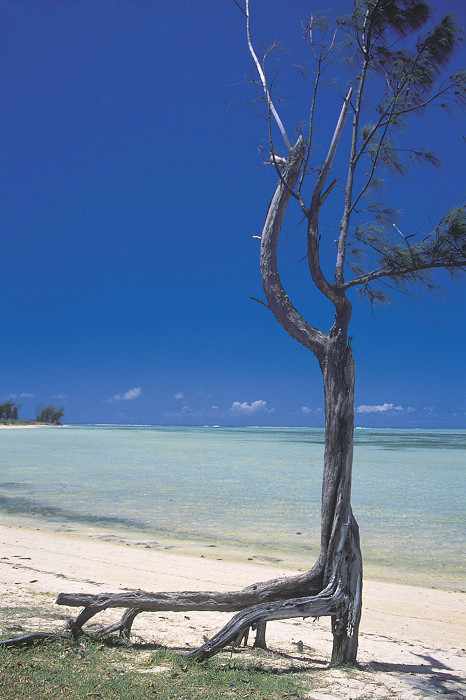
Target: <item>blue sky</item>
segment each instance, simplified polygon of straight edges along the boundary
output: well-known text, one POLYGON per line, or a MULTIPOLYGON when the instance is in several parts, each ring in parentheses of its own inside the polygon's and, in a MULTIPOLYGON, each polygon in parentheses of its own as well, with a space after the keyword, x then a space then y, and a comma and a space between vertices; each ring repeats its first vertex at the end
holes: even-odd
MULTIPOLYGON (((262 163, 258 145, 267 141, 266 125, 244 103, 253 96, 245 79, 253 73, 245 39, 244 18, 232 0, 3 0, 0 10, 2 32, 0 70, 2 108, 0 116, 1 192, 0 325, 0 401, 12 396, 23 405, 19 417, 33 417, 37 403, 65 406, 65 420, 69 423, 323 425, 322 378, 314 356, 286 335, 266 309, 249 298, 261 296, 257 241, 276 178, 262 163)), ((466 428, 465 370, 464 365, 466 284, 439 277, 446 288, 441 298, 416 298, 416 312, 406 297, 375 312, 354 297, 352 332, 357 371, 356 425, 466 428)), ((403 210, 403 227, 423 228, 465 197, 465 145, 460 133, 461 120, 436 113, 410 127, 407 137, 436 150, 444 164, 440 171, 415 169, 410 177, 389 187, 390 204, 403 210)), ((292 79, 293 55, 302 56, 300 21, 316 10, 350 8, 345 0, 284 3, 280 0, 253 0, 253 35, 258 47, 278 38, 286 49, 282 111, 290 133, 307 114, 309 87, 292 79)), ((326 331, 331 324, 331 308, 314 293, 303 262, 304 238, 293 231, 282 251, 283 278, 295 303, 311 323, 326 331)), ((325 94, 319 124, 319 144, 323 154, 341 105, 337 92, 325 94)), ((457 13, 466 26, 466 7, 458 0, 436 3, 457 13)), ((455 67, 464 65, 464 47, 455 60, 455 67)), ((338 225, 339 208, 329 226, 338 225)))

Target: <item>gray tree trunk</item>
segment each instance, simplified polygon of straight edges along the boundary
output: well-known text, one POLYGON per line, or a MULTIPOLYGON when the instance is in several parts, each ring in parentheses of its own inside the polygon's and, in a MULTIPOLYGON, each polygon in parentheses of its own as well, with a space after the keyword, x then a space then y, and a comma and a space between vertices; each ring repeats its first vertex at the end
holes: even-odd
POLYGON ((324 382, 326 422, 324 466, 322 497, 321 542, 321 557, 325 562, 323 583, 325 588, 335 576, 348 599, 343 615, 332 616, 333 647, 332 654, 332 663, 356 662, 362 595, 362 561, 359 542, 359 529, 351 508, 351 485, 353 450, 355 368, 351 347, 347 344, 345 334, 340 331, 336 334, 331 333, 329 346, 325 359, 321 364, 324 382))

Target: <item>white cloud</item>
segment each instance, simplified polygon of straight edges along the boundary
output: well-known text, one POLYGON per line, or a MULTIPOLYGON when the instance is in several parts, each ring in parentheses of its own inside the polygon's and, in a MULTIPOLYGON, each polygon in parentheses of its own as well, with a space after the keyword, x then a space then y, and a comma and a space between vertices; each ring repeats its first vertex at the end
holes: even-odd
POLYGON ((312 412, 312 411, 313 410, 306 406, 302 406, 301 411, 304 414, 308 414, 312 412))
POLYGON ((142 390, 139 386, 129 390, 123 393, 117 394, 112 397, 113 398, 106 400, 110 402, 115 401, 122 401, 133 400, 141 396, 142 390))
POLYGON ((175 393, 173 398, 177 400, 181 400, 185 397, 184 396, 183 392, 177 392, 179 393, 175 393))
POLYGON ((382 413, 390 411, 403 411, 403 406, 396 406, 392 403, 385 403, 381 405, 361 405, 357 407, 356 411, 359 413, 382 413))
POLYGON ((34 398, 34 394, 33 393, 29 393, 23 392, 18 395, 22 398, 34 398))
POLYGON ((233 403, 230 409, 231 412, 237 414, 253 414, 265 409, 266 405, 266 401, 262 400, 257 400, 249 404, 246 402, 241 403, 237 401, 233 402, 233 403))

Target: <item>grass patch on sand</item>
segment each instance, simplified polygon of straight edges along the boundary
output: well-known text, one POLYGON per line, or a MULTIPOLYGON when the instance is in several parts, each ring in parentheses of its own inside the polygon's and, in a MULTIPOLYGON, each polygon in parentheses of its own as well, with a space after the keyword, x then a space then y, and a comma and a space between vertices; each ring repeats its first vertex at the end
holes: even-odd
POLYGON ((147 698, 165 700, 216 700, 220 697, 243 698, 250 700, 277 700, 287 698, 303 698, 310 689, 309 678, 300 673, 279 675, 253 659, 234 659, 218 657, 202 664, 188 661, 180 655, 164 650, 137 650, 119 643, 103 643, 84 636, 77 641, 59 640, 38 643, 27 649, 0 648, 0 698, 9 700, 68 699, 94 698, 143 700, 147 698))

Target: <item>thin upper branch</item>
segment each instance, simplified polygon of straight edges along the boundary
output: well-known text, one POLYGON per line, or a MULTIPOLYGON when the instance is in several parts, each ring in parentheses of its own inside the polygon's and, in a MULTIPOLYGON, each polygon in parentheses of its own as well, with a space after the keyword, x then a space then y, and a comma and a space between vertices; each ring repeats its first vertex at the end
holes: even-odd
POLYGON ((313 37, 312 27, 315 19, 312 15, 307 29, 312 50, 316 64, 315 77, 313 81, 313 88, 309 118, 308 148, 298 188, 300 194, 307 172, 308 163, 313 145, 314 125, 314 117, 318 93, 323 72, 335 59, 335 56, 331 57, 336 45, 336 39, 337 33, 340 28, 338 23, 336 27, 329 45, 325 47, 323 39, 320 47, 320 51, 317 53, 313 37))
POLYGON ((323 203, 336 182, 335 179, 326 191, 322 194, 323 188, 332 164, 343 129, 347 114, 352 94, 352 88, 350 88, 342 106, 339 117, 332 139, 327 156, 322 167, 314 189, 309 215, 308 238, 308 259, 310 272, 313 280, 319 290, 335 303, 341 303, 341 295, 338 294, 334 286, 329 283, 325 278, 321 268, 319 256, 319 242, 318 225, 320 209, 323 203))
POLYGON ((264 72, 252 45, 250 33, 250 25, 249 0, 246 0, 246 17, 247 39, 249 50, 253 59, 260 78, 268 106, 272 114, 281 133, 287 148, 290 152, 292 147, 287 135, 285 129, 271 98, 264 72))
POLYGON ((346 247, 351 213, 353 188, 356 165, 355 157, 356 158, 359 121, 361 110, 363 92, 369 63, 369 58, 368 49, 365 48, 365 59, 359 82, 354 113, 352 138, 347 180, 345 191, 345 200, 343 216, 341 222, 336 265, 335 270, 335 285, 342 286, 344 279, 344 265, 346 253, 346 247))
MULTIPOLYGON (((390 120, 388 119, 385 125, 384 132, 380 138, 377 150, 374 156, 372 166, 369 174, 366 179, 366 182, 357 196, 351 204, 349 211, 349 215, 354 211, 357 205, 372 184, 377 167, 379 163, 379 159, 380 153, 388 131, 390 120)), ((356 166, 356 160, 355 163, 356 166)))
POLYGON ((338 121, 336 126, 334 132, 328 153, 323 165, 314 190, 314 195, 320 196, 327 177, 335 155, 340 137, 342 133, 353 91, 352 86, 348 92, 341 109, 338 121))

